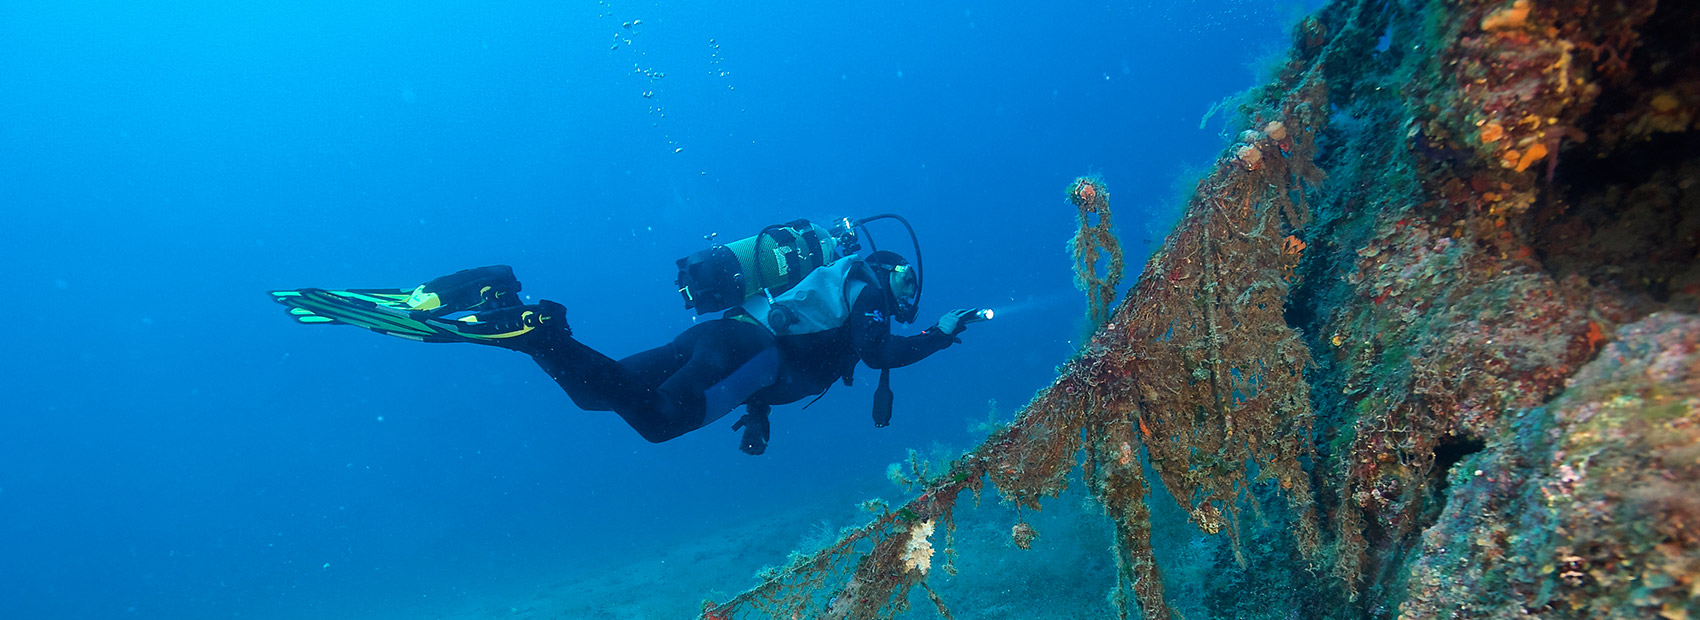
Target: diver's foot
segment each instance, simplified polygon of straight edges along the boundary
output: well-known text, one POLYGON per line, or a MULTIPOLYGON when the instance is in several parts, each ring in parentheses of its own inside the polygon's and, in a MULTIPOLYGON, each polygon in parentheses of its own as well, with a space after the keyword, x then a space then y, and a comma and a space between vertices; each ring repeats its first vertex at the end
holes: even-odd
POLYGON ((571 330, 566 318, 566 308, 560 304, 546 299, 537 304, 524 305, 488 310, 457 319, 439 321, 452 326, 454 331, 469 341, 514 349, 522 348, 540 336, 551 334, 570 336, 571 330))
POLYGON ((415 288, 405 300, 405 304, 410 311, 420 312, 430 317, 439 317, 458 312, 511 308, 520 304, 516 294, 522 289, 510 266, 505 264, 468 269, 433 279, 415 288))

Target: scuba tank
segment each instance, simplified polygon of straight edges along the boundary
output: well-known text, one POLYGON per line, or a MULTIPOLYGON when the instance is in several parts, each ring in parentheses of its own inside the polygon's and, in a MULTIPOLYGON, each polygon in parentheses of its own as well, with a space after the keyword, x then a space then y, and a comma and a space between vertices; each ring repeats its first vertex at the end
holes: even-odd
POLYGON ((787 223, 768 226, 753 236, 722 245, 718 244, 680 259, 676 263, 679 269, 676 283, 688 309, 694 309, 698 315, 729 309, 761 293, 779 294, 795 286, 816 269, 856 250, 856 235, 848 220, 843 220, 831 231, 804 218, 787 223))

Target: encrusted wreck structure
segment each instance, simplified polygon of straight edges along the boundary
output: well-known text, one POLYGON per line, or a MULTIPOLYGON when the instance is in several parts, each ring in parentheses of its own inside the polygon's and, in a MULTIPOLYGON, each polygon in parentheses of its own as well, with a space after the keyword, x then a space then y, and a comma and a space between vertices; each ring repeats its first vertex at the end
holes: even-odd
MULTIPOLYGON (((704 602, 703 619, 892 617, 919 603, 945 617, 976 602, 946 600, 929 581, 953 570, 952 537, 958 505, 986 493, 1033 510, 1081 480, 1113 525, 1118 590, 1110 602, 1125 617, 1174 618, 1152 543, 1151 508, 1177 505, 1197 529, 1225 540, 1204 599, 1186 607, 1224 618, 1686 618, 1700 614, 1700 129, 1700 3, 1674 0, 1339 0, 1297 26, 1289 59, 1272 81, 1246 92, 1238 113, 1244 131, 1197 187, 1179 224, 1084 349, 1009 425, 923 483, 922 493, 827 546, 764 574, 761 584, 728 600, 704 602)), ((1084 228, 1075 242, 1095 304, 1115 294, 1091 269, 1099 256, 1118 256, 1113 237, 1089 229, 1088 208, 1107 224, 1108 191, 1090 178, 1070 187, 1084 228)), ((1008 525, 1014 545, 1026 549, 1036 530, 1020 519, 1008 525)))

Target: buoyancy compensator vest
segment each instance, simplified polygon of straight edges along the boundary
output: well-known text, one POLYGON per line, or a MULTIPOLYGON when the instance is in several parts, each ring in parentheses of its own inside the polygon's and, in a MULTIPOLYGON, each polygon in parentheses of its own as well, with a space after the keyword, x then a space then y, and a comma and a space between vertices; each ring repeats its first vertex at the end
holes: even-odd
POLYGON ((767 327, 776 335, 801 335, 833 330, 847 323, 851 309, 860 293, 873 282, 873 272, 857 257, 843 257, 812 272, 794 287, 778 295, 758 295, 747 300, 741 306, 741 310, 757 322, 767 327))

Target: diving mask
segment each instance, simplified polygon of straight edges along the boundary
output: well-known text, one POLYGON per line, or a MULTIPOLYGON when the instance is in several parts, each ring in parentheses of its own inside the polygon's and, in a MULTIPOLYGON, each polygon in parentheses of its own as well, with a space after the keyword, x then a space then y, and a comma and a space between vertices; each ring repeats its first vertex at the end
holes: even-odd
POLYGON ((912 323, 918 312, 919 281, 915 271, 910 265, 893 265, 890 272, 890 281, 892 297, 895 302, 894 314, 893 318, 902 323, 912 323))

